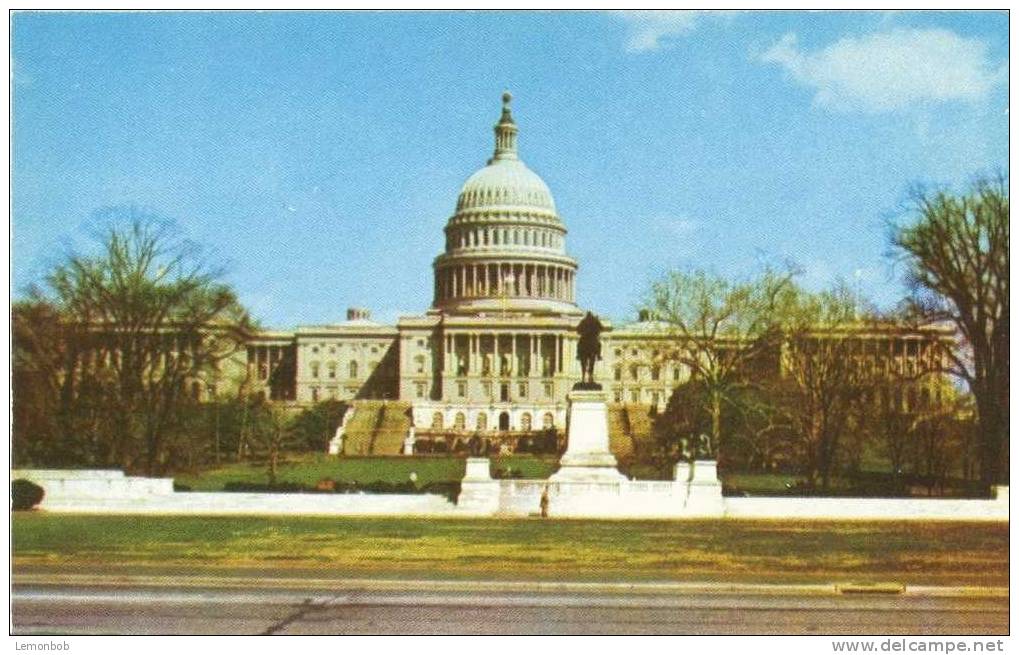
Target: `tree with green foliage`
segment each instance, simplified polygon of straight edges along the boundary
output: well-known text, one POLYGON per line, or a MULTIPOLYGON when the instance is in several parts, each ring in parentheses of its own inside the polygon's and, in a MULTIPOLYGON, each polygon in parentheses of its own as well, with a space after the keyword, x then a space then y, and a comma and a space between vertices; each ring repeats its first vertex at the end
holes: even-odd
POLYGON ((348 404, 342 401, 334 400, 326 400, 315 404, 303 410, 294 418, 293 427, 296 446, 302 450, 317 452, 325 451, 328 445, 348 408, 348 404))
POLYGON ((245 429, 246 441, 253 446, 256 456, 264 460, 269 486, 276 485, 282 455, 293 448, 295 441, 295 434, 293 428, 293 420, 285 406, 265 400, 260 394, 250 398, 245 429))
POLYGON ((1001 177, 977 179, 968 193, 961 195, 918 189, 913 192, 909 209, 910 223, 893 227, 892 243, 896 253, 905 264, 911 306, 918 316, 931 321, 949 321, 955 325, 962 339, 962 348, 951 356, 953 372, 967 382, 976 402, 981 456, 981 478, 984 484, 1007 483, 1009 412, 1009 204, 1007 178, 1001 177))

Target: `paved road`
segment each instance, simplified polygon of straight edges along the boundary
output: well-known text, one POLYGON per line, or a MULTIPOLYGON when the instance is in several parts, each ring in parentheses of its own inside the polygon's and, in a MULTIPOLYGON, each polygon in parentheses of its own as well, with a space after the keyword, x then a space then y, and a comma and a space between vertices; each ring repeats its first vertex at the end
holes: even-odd
POLYGON ((636 634, 1008 634, 1008 596, 968 596, 922 593, 895 595, 843 595, 806 590, 705 591, 696 589, 618 590, 508 590, 503 586, 395 591, 390 583, 379 588, 237 589, 119 585, 86 586, 18 583, 16 579, 12 601, 14 634, 636 634))

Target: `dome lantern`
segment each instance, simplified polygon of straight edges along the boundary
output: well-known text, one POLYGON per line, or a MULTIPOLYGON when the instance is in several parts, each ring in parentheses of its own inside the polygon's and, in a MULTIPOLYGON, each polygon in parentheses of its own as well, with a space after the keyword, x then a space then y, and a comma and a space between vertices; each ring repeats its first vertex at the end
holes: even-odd
POLYGON ((502 112, 499 122, 494 126, 495 136, 495 151, 488 164, 503 160, 518 160, 516 140, 518 129, 512 117, 510 106, 512 96, 509 91, 505 91, 502 96, 502 112))

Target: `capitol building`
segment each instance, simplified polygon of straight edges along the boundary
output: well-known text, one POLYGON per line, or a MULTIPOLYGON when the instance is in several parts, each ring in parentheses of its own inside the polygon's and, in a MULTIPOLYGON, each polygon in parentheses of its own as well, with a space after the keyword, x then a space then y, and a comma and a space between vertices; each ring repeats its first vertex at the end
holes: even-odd
MULTIPOLYGON (((471 435, 481 435, 488 444, 506 445, 523 435, 565 431, 568 392, 581 377, 576 328, 584 314, 575 292, 578 262, 568 254, 566 229, 547 184, 522 161, 518 148, 518 127, 510 110, 511 94, 504 93, 501 116, 494 127, 494 151, 485 166, 465 180, 445 229, 445 249, 433 261, 434 286, 431 307, 421 315, 400 317, 395 326, 373 322, 368 309, 348 308, 346 321, 327 325, 301 326, 292 331, 265 331, 252 335, 237 367, 271 399, 301 406, 328 400, 350 401, 363 433, 360 440, 348 440, 343 452, 351 454, 408 452, 407 433, 426 446, 440 440, 444 448, 471 435)), ((657 344, 672 338, 659 324, 642 317, 633 323, 614 327, 603 320, 602 355, 594 375, 608 392, 613 449, 621 457, 632 451, 633 441, 650 435, 650 416, 664 408, 673 390, 690 377, 683 365, 663 357, 657 344)), ((902 354, 924 336, 916 334, 881 338, 890 355, 902 354)))
MULTIPOLYGON (((307 404, 328 400, 359 401, 395 400, 409 405, 408 416, 419 433, 522 433, 565 428, 566 394, 580 378, 576 327, 584 314, 575 293, 578 262, 567 253, 567 231, 548 185, 522 161, 518 148, 518 127, 510 110, 511 94, 504 93, 501 115, 494 128, 494 150, 486 165, 465 180, 445 229, 444 250, 433 262, 434 286, 431 307, 421 315, 400 317, 395 326, 373 322, 367 309, 349 308, 344 323, 298 327, 293 331, 267 331, 251 336, 245 355, 247 368, 272 399, 307 404)), ((615 402, 663 408, 673 387, 686 379, 679 367, 652 363, 646 324, 614 328, 605 321, 602 358, 595 371, 615 402)))

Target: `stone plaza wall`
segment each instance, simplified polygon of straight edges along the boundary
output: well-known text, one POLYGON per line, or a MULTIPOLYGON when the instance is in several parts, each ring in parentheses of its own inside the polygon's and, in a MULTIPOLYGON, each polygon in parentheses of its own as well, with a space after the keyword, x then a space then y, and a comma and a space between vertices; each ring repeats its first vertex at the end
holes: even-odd
POLYGON ((27 479, 43 487, 45 494, 39 508, 45 511, 73 513, 112 514, 277 515, 308 515, 341 516, 349 515, 406 516, 424 515, 433 516, 454 514, 457 507, 444 496, 433 494, 250 493, 232 492, 174 492, 172 478, 150 478, 128 477, 119 471, 100 471, 14 470, 11 479, 27 479))
POLYGON ((171 478, 127 477, 120 471, 13 470, 12 479, 28 479, 43 487, 45 496, 38 509, 51 512, 114 514, 272 515, 482 517, 523 517, 540 515, 542 493, 547 493, 550 518, 677 519, 926 520, 1007 522, 1009 518, 1009 487, 997 487, 994 499, 887 498, 723 497, 713 461, 697 462, 692 471, 686 464, 677 465, 675 481, 609 481, 492 480, 488 459, 470 458, 457 503, 435 494, 249 493, 226 492, 174 492, 171 478))
POLYGON ((1007 487, 994 499, 896 498, 725 498, 725 518, 743 519, 864 520, 933 520, 996 521, 1009 521, 1009 507, 1007 487))

